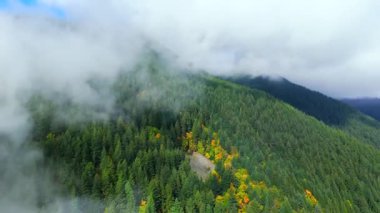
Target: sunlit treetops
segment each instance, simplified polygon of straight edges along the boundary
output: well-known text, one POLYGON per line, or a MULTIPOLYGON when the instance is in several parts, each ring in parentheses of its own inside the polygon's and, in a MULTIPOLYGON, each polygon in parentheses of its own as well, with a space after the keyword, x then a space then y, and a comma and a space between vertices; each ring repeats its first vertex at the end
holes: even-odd
MULTIPOLYGON (((285 198, 275 186, 269 187, 262 181, 256 181, 252 179, 247 169, 243 168, 238 168, 233 165, 233 160, 239 158, 239 154, 236 148, 232 147, 230 153, 222 147, 220 139, 217 132, 212 132, 205 125, 201 125, 201 130, 203 135, 209 135, 209 138, 203 139, 195 138, 193 132, 186 132, 182 139, 182 147, 188 152, 197 152, 203 155, 215 164, 221 163, 223 166, 222 170, 217 167, 211 172, 211 176, 220 184, 222 184, 225 178, 222 174, 229 170, 233 176, 228 184, 229 186, 226 190, 216 195, 215 200, 215 206, 218 206, 222 209, 226 209, 230 208, 231 202, 236 202, 238 212, 244 212, 261 211, 265 208, 274 210, 278 210, 283 206, 287 205, 285 198), (270 196, 273 201, 271 202, 271 206, 264 206, 262 200, 267 198, 264 196, 270 196)), ((305 189, 305 200, 310 206, 315 207, 318 202, 310 190, 305 189)))

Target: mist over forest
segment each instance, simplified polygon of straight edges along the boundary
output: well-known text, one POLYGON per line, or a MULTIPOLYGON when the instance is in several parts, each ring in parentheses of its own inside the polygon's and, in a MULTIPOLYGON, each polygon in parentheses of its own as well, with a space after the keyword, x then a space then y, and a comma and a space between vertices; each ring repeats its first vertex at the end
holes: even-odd
POLYGON ((380 212, 380 188, 378 178, 380 174, 380 126, 377 107, 360 97, 380 97, 378 57, 380 53, 378 11, 380 4, 375 0, 288 1, 272 0, 263 2, 243 0, 238 2, 209 0, 182 1, 166 0, 158 2, 147 0, 138 1, 64 0, 0 0, 0 194, 0 212, 250 212, 380 212))

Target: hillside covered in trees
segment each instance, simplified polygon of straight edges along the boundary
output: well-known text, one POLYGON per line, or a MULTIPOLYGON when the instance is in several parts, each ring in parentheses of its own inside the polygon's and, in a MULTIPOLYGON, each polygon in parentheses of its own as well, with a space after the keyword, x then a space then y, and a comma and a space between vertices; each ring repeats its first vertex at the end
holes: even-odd
MULTIPOLYGON (((68 101, 61 103, 37 94, 28 103, 34 125, 31 144, 44 150, 45 161, 41 165, 51 170, 57 183, 61 186, 61 194, 71 200, 64 207, 67 212, 256 212, 380 212, 380 151, 362 140, 336 128, 332 128, 263 92, 204 74, 189 74, 175 71, 155 55, 143 60, 135 69, 121 75, 110 89, 115 96, 115 104, 108 118, 93 120, 85 106, 79 106, 68 101), (204 181, 190 168, 189 157, 194 152, 201 154, 210 160, 216 167, 204 181), (79 116, 86 116, 84 120, 72 121, 79 116), (66 119, 59 119, 64 114, 66 119)), ((103 86, 95 80, 92 85, 100 90, 103 86)), ((40 204, 42 210, 48 203, 48 199, 40 204)))
POLYGON ((312 116, 328 125, 338 128, 355 137, 379 148, 380 146, 380 123, 372 118, 365 115, 349 105, 345 103, 327 96, 318 92, 314 91, 293 83, 284 78, 278 79, 271 79, 268 77, 261 76, 257 77, 244 76, 242 77, 233 77, 228 79, 240 84, 264 91, 273 96, 289 104, 308 115, 312 116))
POLYGON ((363 113, 368 115, 380 121, 380 99, 376 98, 361 98, 357 99, 342 99, 342 103, 343 102, 357 109, 363 113))

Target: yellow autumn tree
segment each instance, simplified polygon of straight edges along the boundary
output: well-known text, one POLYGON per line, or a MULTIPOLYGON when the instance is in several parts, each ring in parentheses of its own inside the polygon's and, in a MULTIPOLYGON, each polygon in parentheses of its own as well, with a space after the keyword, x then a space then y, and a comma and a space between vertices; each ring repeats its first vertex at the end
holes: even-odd
POLYGON ((308 202, 313 206, 315 206, 318 202, 316 198, 314 196, 310 190, 306 189, 305 190, 305 197, 308 202))

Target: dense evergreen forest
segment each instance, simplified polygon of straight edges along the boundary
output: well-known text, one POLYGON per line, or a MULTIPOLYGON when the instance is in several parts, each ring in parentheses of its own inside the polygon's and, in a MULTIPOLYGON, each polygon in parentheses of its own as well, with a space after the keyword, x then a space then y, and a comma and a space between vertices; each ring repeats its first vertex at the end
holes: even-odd
POLYGON ((258 76, 260 77, 241 76, 243 77, 233 77, 228 79, 240 84, 246 86, 264 91, 277 98, 291 105, 301 111, 331 126, 341 129, 352 136, 380 148, 380 123, 365 115, 343 102, 336 100, 318 92, 314 91, 293 83, 284 78, 280 79, 271 79, 268 77, 258 76))
POLYGON ((259 89, 267 92, 277 98, 312 116, 328 124, 335 125, 341 125, 347 122, 347 120, 351 114, 356 112, 350 107, 334 99, 315 91, 313 91, 299 85, 293 83, 284 78, 278 79, 271 79, 268 77, 261 76, 253 78, 248 76, 236 78, 231 79, 240 84, 259 89))
POLYGON ((353 107, 370 116, 380 121, 380 99, 374 98, 361 98, 357 99, 344 99, 341 101, 353 107))
MULTIPOLYGON (((186 74, 166 65, 158 56, 145 58, 135 69, 120 75, 110 90, 115 96, 115 104, 108 118, 93 118, 91 110, 67 101, 61 103, 37 94, 28 102, 35 128, 31 137, 32 144, 41 148, 44 152, 45 160, 43 164, 53 172, 56 181, 62 188, 62 195, 71 200, 65 207, 65 212, 292 212, 380 212, 380 150, 336 128, 332 128, 263 92, 204 74, 186 74), (192 152, 197 152, 208 158, 216 166, 205 181, 199 178, 190 166, 189 161, 192 152), (73 121, 78 117, 86 118, 73 121)), ((93 88, 102 89, 99 81, 92 81, 93 88)), ((42 208, 47 203, 40 203, 42 208)))

